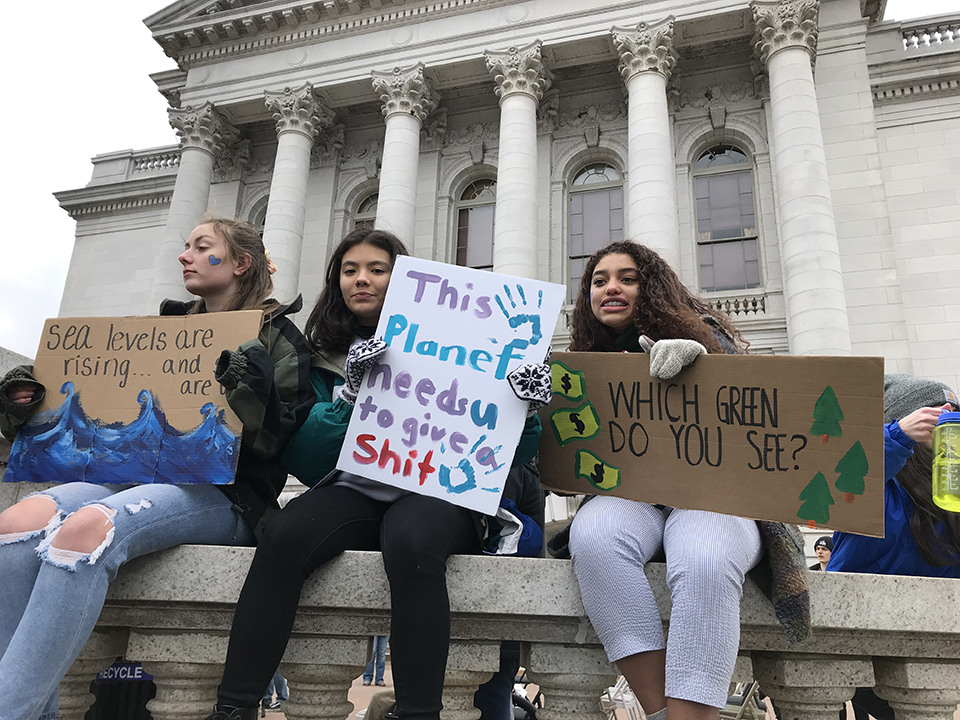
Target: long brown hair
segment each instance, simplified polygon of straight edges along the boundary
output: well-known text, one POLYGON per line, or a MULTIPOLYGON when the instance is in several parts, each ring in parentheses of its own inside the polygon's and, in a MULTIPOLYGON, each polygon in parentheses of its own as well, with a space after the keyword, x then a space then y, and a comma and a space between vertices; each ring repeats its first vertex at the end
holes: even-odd
MULTIPOLYGON (((278 305, 276 301, 267 299, 273 289, 268 260, 260 234, 251 224, 244 221, 207 214, 200 219, 198 225, 210 224, 215 232, 224 242, 230 257, 235 262, 247 255, 250 259, 250 266, 237 278, 238 282, 237 290, 222 309, 226 311, 257 309, 268 310, 278 305)), ((205 303, 202 298, 194 304, 189 312, 193 314, 205 311, 205 303)))
POLYGON ((344 237, 335 250, 328 264, 324 287, 321 291, 307 321, 304 332, 308 345, 313 352, 345 352, 362 331, 356 317, 346 305, 340 286, 340 273, 343 256, 352 248, 361 244, 369 244, 384 251, 389 255, 392 266, 398 255, 409 255, 408 249, 396 236, 389 232, 367 228, 358 228, 344 237))
POLYGON ((725 351, 710 326, 714 325, 727 335, 740 352, 745 352, 748 344, 725 313, 709 307, 704 301, 690 293, 667 263, 653 250, 632 241, 613 242, 593 254, 588 260, 579 284, 579 290, 572 316, 570 351, 617 351, 616 341, 619 333, 604 325, 594 316, 590 301, 592 277, 597 265, 602 258, 612 254, 628 255, 636 264, 639 283, 639 296, 634 308, 633 324, 639 334, 646 335, 655 341, 674 338, 693 339, 704 345, 710 353, 721 353, 725 351))
POLYGON ((949 512, 936 506, 932 497, 932 450, 919 443, 914 448, 913 453, 896 477, 900 485, 914 501, 915 509, 910 521, 910 530, 923 560, 930 565, 939 567, 957 564, 960 560, 960 514, 949 512), (943 523, 944 532, 938 532, 937 525, 943 523))

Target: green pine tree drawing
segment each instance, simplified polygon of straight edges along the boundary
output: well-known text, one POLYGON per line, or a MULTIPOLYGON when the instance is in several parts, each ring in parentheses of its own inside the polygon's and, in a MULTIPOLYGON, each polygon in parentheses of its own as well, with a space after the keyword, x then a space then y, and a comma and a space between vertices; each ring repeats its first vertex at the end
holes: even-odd
POLYGON ((835 504, 825 477, 822 472, 818 472, 799 494, 799 499, 803 502, 797 512, 797 516, 807 521, 808 526, 812 529, 818 524, 825 525, 829 522, 830 513, 828 507, 835 504))
POLYGON ((870 467, 864 449, 858 439, 836 465, 835 470, 840 474, 835 483, 835 487, 840 491, 845 493, 845 502, 852 503, 856 495, 862 495, 865 489, 864 478, 870 467))
POLYGON ((808 434, 815 435, 820 435, 823 445, 828 442, 829 437, 841 437, 843 433, 839 423, 845 418, 834 390, 828 385, 816 401, 813 412, 814 421, 808 434))

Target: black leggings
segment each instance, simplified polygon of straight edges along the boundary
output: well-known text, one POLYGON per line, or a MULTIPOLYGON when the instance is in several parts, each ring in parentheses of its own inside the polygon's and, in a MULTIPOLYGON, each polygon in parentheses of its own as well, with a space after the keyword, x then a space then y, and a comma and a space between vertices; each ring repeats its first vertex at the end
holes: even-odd
POLYGON ((405 718, 438 720, 440 711, 450 632, 449 604, 445 574, 448 555, 477 552, 479 543, 473 519, 468 510, 435 498, 412 494, 391 503, 377 502, 350 488, 334 485, 312 489, 292 501, 271 522, 261 540, 237 604, 218 701, 219 706, 257 707, 284 653, 293 625, 303 584, 310 573, 345 550, 381 550, 392 596, 390 643, 398 716, 405 718))

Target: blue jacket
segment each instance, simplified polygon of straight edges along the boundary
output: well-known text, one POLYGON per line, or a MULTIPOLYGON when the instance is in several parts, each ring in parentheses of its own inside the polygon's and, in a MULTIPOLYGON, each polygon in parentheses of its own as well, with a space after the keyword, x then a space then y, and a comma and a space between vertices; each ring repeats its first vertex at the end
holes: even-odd
MULTIPOLYGON (((915 510, 915 505, 911 497, 900 485, 895 476, 903 467, 913 452, 916 443, 901 430, 897 422, 885 424, 885 538, 875 538, 835 531, 833 537, 834 547, 826 570, 830 571, 954 578, 960 576, 960 563, 942 567, 931 566, 923 560, 910 529, 910 521, 915 510)), ((942 532, 943 528, 938 525, 938 530, 942 532)))

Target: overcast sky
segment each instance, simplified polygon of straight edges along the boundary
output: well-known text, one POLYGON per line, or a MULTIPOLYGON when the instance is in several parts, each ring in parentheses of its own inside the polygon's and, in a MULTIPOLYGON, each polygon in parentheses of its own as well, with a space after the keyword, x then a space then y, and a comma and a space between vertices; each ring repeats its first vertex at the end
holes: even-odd
MULTIPOLYGON (((166 102, 148 75, 176 67, 153 40, 141 20, 166 6, 156 0, 51 0, 36 6, 24 2, 4 4, 4 19, 8 30, 0 47, 0 63, 8 77, 0 120, 6 163, 0 206, 6 229, 0 237, 0 346, 34 357, 44 319, 57 315, 74 240, 75 224, 59 206, 51 193, 83 187, 90 180, 92 156, 117 150, 150 148, 177 142, 166 118, 166 102)), ((888 0, 886 19, 908 19, 960 10, 960 0, 888 0)), ((104 266, 104 272, 125 272, 121 266, 104 266)))

